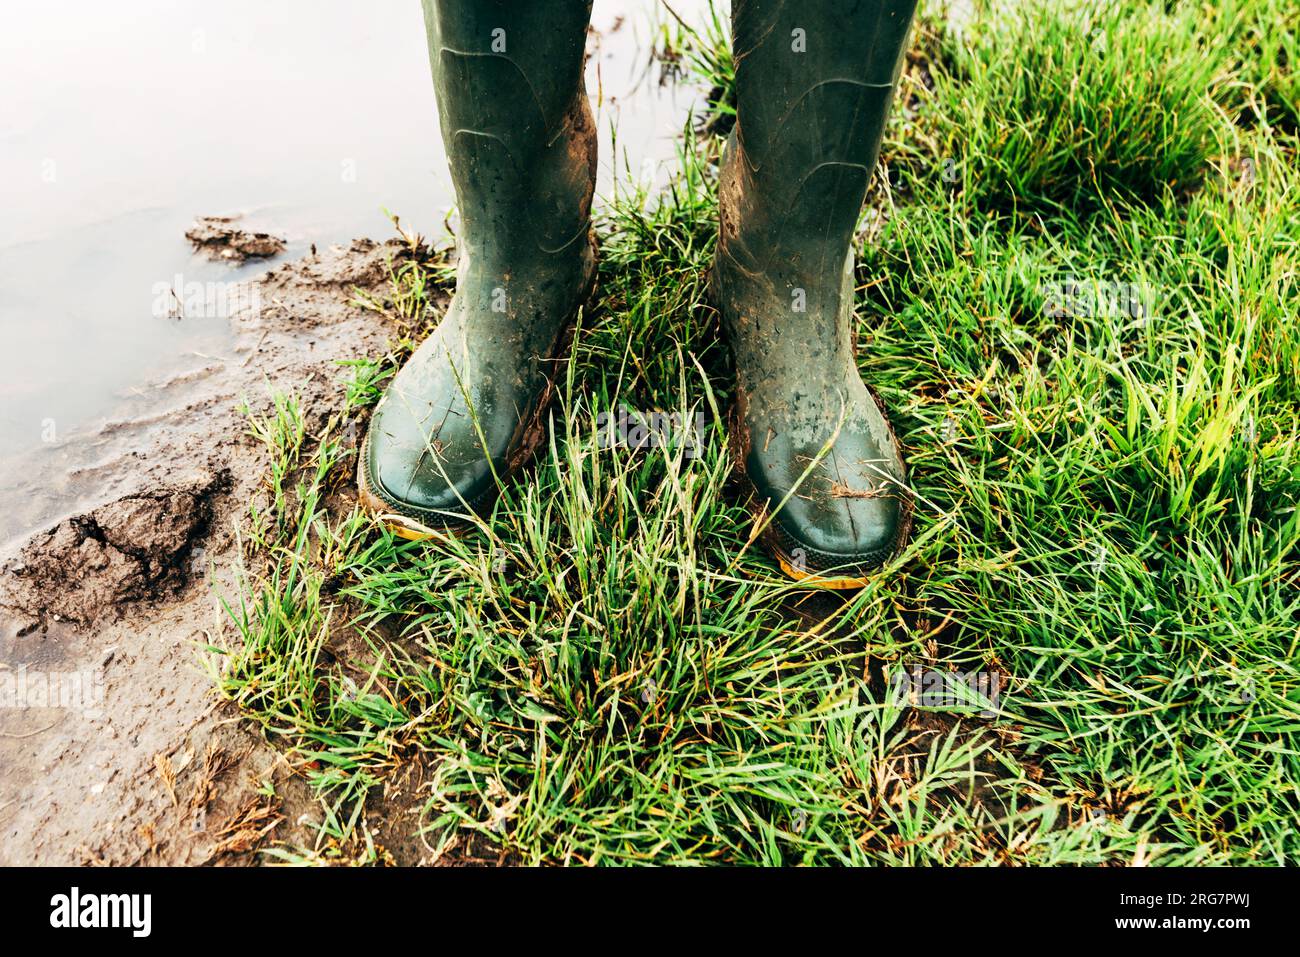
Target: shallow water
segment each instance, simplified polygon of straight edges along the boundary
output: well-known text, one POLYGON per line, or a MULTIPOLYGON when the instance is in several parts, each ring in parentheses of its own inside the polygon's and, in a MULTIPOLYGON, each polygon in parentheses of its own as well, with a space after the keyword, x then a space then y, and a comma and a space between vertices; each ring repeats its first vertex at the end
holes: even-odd
MULTIPOLYGON (((24 4, 9 9, 0 39, 0 211, 0 462, 56 473, 67 459, 57 451, 117 419, 146 418, 163 400, 160 385, 202 368, 230 343, 223 305, 177 319, 169 292, 252 277, 267 268, 266 261, 236 267, 194 256, 183 234, 197 215, 242 213, 246 225, 285 235, 289 248, 273 263, 358 236, 392 236, 384 207, 399 214, 404 225, 436 239, 453 199, 439 135, 420 10, 417 1, 260 0, 137 0, 119 5, 82 0, 63 4, 24 4)), ((603 134, 598 195, 609 195, 615 166, 642 174, 674 156, 674 140, 699 92, 662 83, 649 54, 655 25, 669 15, 651 0, 596 0, 587 79, 603 134), (618 157, 609 147, 617 128, 618 157)), ((10 508, 18 481, 0 473, 0 515, 23 514, 20 525, 0 521, 0 538, 10 538, 55 516, 10 508)), ((699 23, 708 0, 678 0, 671 5, 688 22, 699 23)))

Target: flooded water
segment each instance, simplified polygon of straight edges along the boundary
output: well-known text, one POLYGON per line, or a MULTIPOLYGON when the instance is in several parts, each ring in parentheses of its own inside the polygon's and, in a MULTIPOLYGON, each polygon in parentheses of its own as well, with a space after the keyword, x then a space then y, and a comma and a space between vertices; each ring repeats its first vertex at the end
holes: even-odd
MULTIPOLYGON (((52 481, 64 464, 59 451, 112 421, 149 416, 162 384, 201 368, 229 344, 230 333, 219 309, 211 318, 177 318, 167 306, 171 290, 250 277, 266 269, 266 262, 235 267, 194 256, 183 234, 197 215, 243 214, 247 225, 285 235, 289 248, 276 262, 359 236, 386 238, 394 232, 383 208, 426 236, 440 238, 453 195, 439 136, 418 0, 222 0, 137 0, 115 4, 80 0, 71 3, 14 5, 0 34, 0 287, 0 461, 9 469, 48 471, 52 481)), ((675 140, 699 91, 661 83, 650 53, 657 29, 670 15, 652 0, 596 0, 587 79, 603 134, 598 195, 608 195, 616 166, 644 174, 674 156, 675 140)), ((54 517, 48 509, 0 524, 0 538, 8 539, 54 517)), ((689 22, 700 23, 708 0, 675 0, 673 10, 689 22)), ((20 514, 6 500, 21 484, 0 473, 0 515, 20 514)))

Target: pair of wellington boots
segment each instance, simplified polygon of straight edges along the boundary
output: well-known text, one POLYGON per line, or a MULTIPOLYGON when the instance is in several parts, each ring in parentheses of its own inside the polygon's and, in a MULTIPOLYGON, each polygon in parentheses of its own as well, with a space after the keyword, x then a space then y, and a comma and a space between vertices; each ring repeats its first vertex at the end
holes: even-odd
MULTIPOLYGON (((902 457, 884 413, 856 370, 852 240, 878 150, 916 0, 734 0, 732 17, 738 120, 725 154, 719 189, 720 226, 711 286, 735 360, 737 383, 729 441, 767 543, 785 574, 824 588, 854 588, 901 548, 909 527, 910 503, 902 457)), ((440 121, 462 219, 456 291, 441 322, 396 376, 375 411, 358 463, 362 502, 399 535, 417 539, 465 526, 469 513, 487 513, 507 478, 527 462, 544 437, 544 420, 578 313, 594 292, 597 254, 589 225, 598 138, 582 80, 589 0, 423 0, 440 121)))

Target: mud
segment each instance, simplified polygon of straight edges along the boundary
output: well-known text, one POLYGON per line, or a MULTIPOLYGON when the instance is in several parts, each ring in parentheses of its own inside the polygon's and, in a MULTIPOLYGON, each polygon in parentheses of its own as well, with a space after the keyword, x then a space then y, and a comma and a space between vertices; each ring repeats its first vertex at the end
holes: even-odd
POLYGON ((214 259, 241 262, 251 259, 267 258, 280 254, 285 250, 285 239, 268 233, 241 229, 238 225, 239 216, 219 217, 200 217, 185 235, 197 250, 214 259))
MULTIPOLYGON (((357 290, 384 297, 390 261, 409 254, 406 243, 361 240, 275 268, 257 280, 248 308, 233 317, 229 354, 199 357, 194 371, 151 386, 148 414, 127 400, 97 428, 63 441, 53 470, 47 453, 9 464, 28 514, 46 517, 39 532, 9 543, 0 558, 0 864, 255 864, 269 842, 320 852, 321 806, 282 756, 213 697, 211 677, 202 668, 203 649, 227 623, 219 601, 237 594, 238 530, 267 470, 264 451, 245 431, 244 401, 258 414, 268 409, 273 391, 297 393, 312 423, 338 411, 344 397, 338 361, 383 353, 390 333, 382 317, 355 304, 357 290)), ((397 831, 409 834, 411 797, 394 794, 376 801, 373 831, 380 846, 391 829, 396 846, 384 858, 414 864, 429 854, 419 843, 400 843, 397 831)))
POLYGON ((38 534, 1 573, 6 583, 5 607, 12 613, 27 617, 19 632, 23 634, 54 620, 89 626, 110 615, 121 617, 134 602, 159 600, 182 589, 191 574, 193 551, 209 530, 215 496, 231 484, 228 472, 192 482, 145 490, 64 520, 46 532, 38 534))

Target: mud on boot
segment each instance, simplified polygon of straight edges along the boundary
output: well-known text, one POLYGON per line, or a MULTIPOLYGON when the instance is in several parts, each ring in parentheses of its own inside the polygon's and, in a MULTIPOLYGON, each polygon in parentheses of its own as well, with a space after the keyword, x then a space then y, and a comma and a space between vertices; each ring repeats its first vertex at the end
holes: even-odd
POLYGON ((360 456, 358 479, 362 503, 398 534, 414 539, 463 526, 492 506, 506 478, 526 463, 544 436, 544 415, 569 347, 572 325, 593 292, 597 258, 589 224, 596 165, 596 131, 583 84, 584 43, 591 4, 587 0, 511 3, 482 0, 424 0, 425 17, 441 126, 461 214, 456 291, 440 323, 395 377, 376 408, 360 456))
POLYGON ((737 124, 727 148, 719 190, 720 232, 713 277, 714 293, 736 362, 737 392, 731 439, 737 465, 751 484, 758 521, 767 522, 764 537, 786 574, 824 588, 854 588, 902 547, 910 528, 911 500, 902 454, 881 405, 859 376, 854 353, 852 237, 876 160, 915 0, 856 0, 796 5, 774 0, 736 0, 732 13, 737 77, 737 124))

